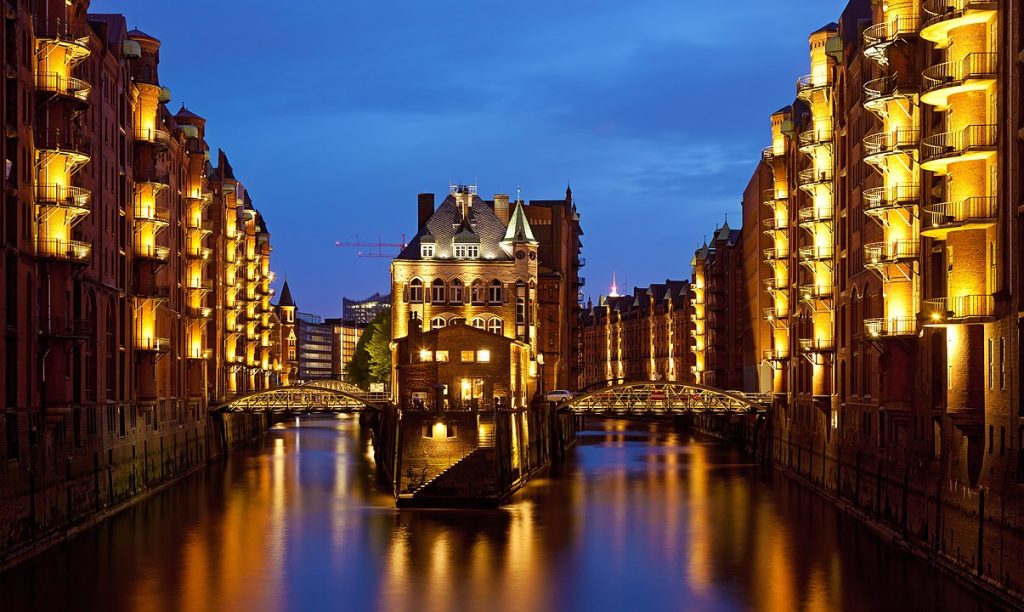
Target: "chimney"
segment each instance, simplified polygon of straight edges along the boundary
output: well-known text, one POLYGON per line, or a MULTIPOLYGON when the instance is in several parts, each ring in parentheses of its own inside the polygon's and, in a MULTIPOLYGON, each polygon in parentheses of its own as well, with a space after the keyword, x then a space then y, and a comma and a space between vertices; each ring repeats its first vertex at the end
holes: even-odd
POLYGON ((434 212, 434 193, 420 193, 418 196, 418 227, 422 228, 434 212))
POLYGON ((507 227, 510 221, 509 199, 509 195, 505 194, 494 194, 494 212, 497 218, 507 227))

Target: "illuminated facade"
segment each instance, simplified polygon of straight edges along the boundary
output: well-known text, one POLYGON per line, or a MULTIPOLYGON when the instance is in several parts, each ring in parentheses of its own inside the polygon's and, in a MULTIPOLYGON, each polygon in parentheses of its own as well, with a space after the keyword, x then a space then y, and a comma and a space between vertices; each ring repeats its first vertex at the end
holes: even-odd
MULTIPOLYGON (((91 15, 84 0, 42 0, 7 4, 3 22, 2 60, 7 69, 0 110, 7 133, 1 144, 5 163, 0 268, 4 300, 0 323, 9 331, 0 359, 6 377, 0 388, 0 457, 6 459, 0 486, 18 513, 0 542, 19 542, 138 493, 146 487, 201 462, 207 451, 207 410, 227 397, 218 381, 226 342, 223 294, 225 259, 213 249, 224 243, 227 227, 216 210, 203 119, 184 108, 173 114, 167 106, 172 94, 158 78, 160 42, 138 30, 129 30, 121 15, 91 15)), ((253 229, 254 300, 269 293, 269 233, 253 209, 244 216, 253 229)), ((259 384, 271 384, 271 340, 264 351, 252 351, 259 384)), ((252 317, 263 312, 255 302, 252 317)), ((271 327, 267 318, 257 330, 271 327)))

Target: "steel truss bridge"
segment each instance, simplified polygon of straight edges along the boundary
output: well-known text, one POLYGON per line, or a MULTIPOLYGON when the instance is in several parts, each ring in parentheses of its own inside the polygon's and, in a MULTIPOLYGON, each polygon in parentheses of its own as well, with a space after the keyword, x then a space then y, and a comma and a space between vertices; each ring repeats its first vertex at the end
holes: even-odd
POLYGON ((575 413, 622 417, 652 417, 691 414, 747 414, 764 412, 770 402, 770 396, 723 390, 700 385, 677 382, 621 382, 586 392, 558 405, 558 409, 575 413))
POLYGON ((216 411, 233 412, 263 412, 287 414, 332 413, 350 413, 371 410, 381 410, 388 402, 387 394, 369 393, 351 384, 336 380, 318 380, 309 383, 260 391, 237 397, 215 408, 216 411))

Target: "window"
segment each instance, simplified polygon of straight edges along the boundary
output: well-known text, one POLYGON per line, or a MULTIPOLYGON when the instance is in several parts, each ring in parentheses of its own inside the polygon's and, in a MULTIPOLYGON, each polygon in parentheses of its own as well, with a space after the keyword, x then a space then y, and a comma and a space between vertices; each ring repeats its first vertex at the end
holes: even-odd
POLYGON ((421 257, 426 259, 433 258, 435 253, 435 244, 431 243, 421 243, 421 257))
POLYGON ((501 280, 495 279, 490 283, 488 299, 490 304, 498 304, 502 303, 503 291, 501 280))
POLYGON ((485 303, 485 287, 480 279, 473 281, 471 288, 471 300, 474 305, 481 305, 485 303))
POLYGON ((489 332, 499 335, 503 335, 503 323, 502 319, 496 317, 489 320, 487 327, 489 332))
POLYGON ((440 362, 449 362, 449 354, 447 350, 439 350, 435 352, 435 361, 440 362))
POLYGON ((425 363, 433 361, 433 353, 429 350, 424 349, 419 351, 419 360, 421 363, 425 363))
POLYGON ((1006 352, 1005 339, 1000 336, 999 343, 999 387, 1002 391, 1006 389, 1006 352))
POLYGON ((423 303, 423 285, 421 280, 417 278, 411 281, 409 287, 409 301, 412 303, 423 303))
POLYGON ((454 304, 463 304, 463 286, 460 279, 456 278, 451 281, 449 293, 449 303, 454 304))
POLYGON ((475 362, 475 352, 471 350, 462 350, 461 353, 461 361, 464 363, 471 363, 475 362))
POLYGON ((988 387, 990 390, 994 388, 994 341, 990 338, 988 341, 988 387))
POLYGON ((471 244, 455 244, 455 257, 458 259, 475 259, 479 257, 479 245, 471 244))
POLYGON ((472 327, 479 329, 485 329, 486 325, 484 319, 480 317, 475 317, 477 318, 472 319, 472 327))
POLYGON ((491 359, 490 351, 486 349, 482 349, 477 352, 476 358, 478 362, 483 363, 489 363, 491 359))
POLYGON ((430 324, 431 329, 438 329, 443 328, 447 326, 447 322, 445 318, 441 316, 436 316, 431 319, 430 324))
POLYGON ((435 279, 432 284, 431 299, 431 303, 436 304, 445 304, 446 287, 444 281, 440 279, 435 279))

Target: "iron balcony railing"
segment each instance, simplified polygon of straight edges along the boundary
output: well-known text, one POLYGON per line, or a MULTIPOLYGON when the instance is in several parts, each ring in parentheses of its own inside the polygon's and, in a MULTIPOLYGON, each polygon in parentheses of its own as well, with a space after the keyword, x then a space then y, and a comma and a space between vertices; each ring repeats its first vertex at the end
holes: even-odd
POLYGON ((48 128, 35 135, 35 146, 38 150, 52 154, 70 154, 86 158, 91 157, 91 143, 83 135, 71 133, 67 130, 48 128))
POLYGON ((788 286, 788 282, 784 280, 781 281, 777 278, 774 277, 764 278, 763 283, 766 290, 771 291, 785 290, 788 286))
POLYGON ((833 179, 833 173, 831 169, 823 169, 809 168, 798 172, 798 183, 800 187, 805 187, 823 184, 831 183, 833 179))
POLYGON ((865 211, 869 213, 900 207, 916 205, 920 198, 921 192, 919 183, 906 183, 894 186, 870 188, 863 191, 863 197, 865 204, 865 211))
POLYGON ((80 209, 87 212, 90 208, 91 191, 81 187, 53 184, 36 184, 34 188, 36 204, 57 206, 80 209))
POLYGON ((170 220, 170 214, 169 210, 163 209, 159 209, 154 206, 136 204, 134 207, 134 216, 135 220, 156 223, 164 225, 168 224, 170 220))
POLYGON ((189 350, 188 359, 193 360, 208 360, 212 358, 213 354, 212 349, 206 348, 207 349, 199 348, 193 348, 189 350))
POLYGON ((192 278, 187 280, 186 288, 187 290, 196 291, 205 291, 212 290, 213 286, 212 280, 208 279, 200 279, 192 278))
POLYGON ((926 299, 922 301, 922 312, 926 320, 930 322, 938 323, 968 319, 984 318, 993 316, 995 311, 994 295, 964 295, 960 296, 926 299))
POLYGON ((143 336, 136 339, 135 348, 139 351, 164 353, 170 351, 170 339, 168 338, 143 336))
POLYGON ((805 302, 819 300, 828 299, 833 297, 833 286, 829 284, 813 284, 811 285, 803 285, 799 287, 799 292, 800 300, 805 302))
POLYGON ((810 261, 829 260, 833 258, 834 251, 832 245, 816 245, 814 246, 807 246, 799 248, 799 256, 802 261, 810 261))
POLYGON ((170 140, 170 134, 166 131, 154 128, 136 128, 134 132, 136 141, 148 143, 152 144, 165 145, 169 144, 170 140))
POLYGON ((798 77, 797 84, 797 97, 806 100, 813 96, 815 92, 827 89, 830 86, 826 78, 823 82, 816 82, 813 75, 809 74, 798 77))
POLYGON ((787 318, 789 315, 787 309, 780 309, 776 307, 769 307, 764 309, 764 320, 770 321, 787 318))
POLYGON ((999 54, 990 52, 978 52, 968 54, 961 60, 942 63, 928 67, 922 72, 924 91, 927 92, 949 87, 959 86, 969 80, 976 79, 993 79, 997 77, 999 62, 999 54))
POLYGON ((999 2, 995 0, 925 0, 922 7, 925 14, 924 25, 929 26, 943 21, 960 18, 969 11, 994 11, 998 9, 999 2))
POLYGON ((864 93, 864 105, 869 108, 883 101, 898 97, 905 97, 916 93, 918 89, 918 83, 905 78, 894 75, 888 75, 865 82, 863 87, 864 93))
POLYGON ((37 257, 79 264, 86 264, 91 256, 91 244, 82 241, 66 239, 50 239, 40 238, 35 241, 37 257))
POLYGON ((821 338, 801 338, 799 341, 799 345, 802 352, 813 353, 830 352, 834 350, 834 340, 830 337, 825 337, 821 338))
POLYGON ((773 216, 763 220, 762 223, 765 231, 768 232, 782 231, 789 228, 789 218, 782 216, 773 216))
POLYGON ((53 72, 35 74, 35 86, 38 91, 53 93, 64 97, 71 98, 79 102, 87 103, 91 92, 91 87, 86 81, 73 77, 69 77, 53 72))
POLYGON ((889 242, 877 242, 864 244, 864 254, 865 266, 871 266, 889 264, 918 258, 920 254, 920 242, 915 240, 898 240, 889 242))
POLYGON ((772 247, 764 250, 764 255, 765 259, 772 260, 787 259, 789 256, 789 250, 786 248, 772 247))
POLYGON ((917 319, 914 317, 892 317, 890 318, 877 318, 865 319, 864 323, 867 336, 871 338, 887 337, 908 336, 917 334, 917 319))
POLYGON ((884 57, 884 48, 900 38, 916 34, 922 21, 918 15, 899 15, 884 21, 870 26, 864 30, 863 37, 865 44, 865 55, 874 59, 878 60, 884 57))
POLYGON ((170 293, 169 287, 165 286, 158 286, 154 282, 144 286, 135 288, 133 292, 135 298, 147 300, 165 300, 169 299, 170 293))
POLYGON ((72 60, 79 60, 89 54, 89 33, 88 28, 80 27, 66 19, 49 19, 38 17, 33 20, 33 33, 36 39, 51 42, 55 42, 67 47, 72 51, 72 60))
POLYGON ((207 319, 211 317, 213 308, 205 306, 190 306, 187 311, 190 318, 197 319, 207 319))
POLYGON ((993 149, 997 143, 998 130, 996 125, 992 124, 984 125, 970 125, 958 131, 937 134, 927 138, 923 141, 925 161, 929 161, 961 156, 972 151, 993 149))
POLYGON ((134 253, 137 258, 149 260, 164 261, 168 261, 170 252, 169 248, 155 245, 140 245, 136 244, 134 253))
POLYGON ((51 316, 40 321, 40 334, 46 337, 55 338, 86 338, 94 336, 95 332, 95 320, 63 316, 51 316))
POLYGON ((768 163, 770 163, 775 160, 776 154, 773 146, 769 146, 762 149, 762 160, 768 163))
POLYGON ((998 199, 994 196, 974 196, 955 202, 942 202, 925 207, 925 221, 926 225, 924 229, 978 222, 994 221, 997 215, 998 199))
POLYGON ((916 129, 898 129, 887 132, 882 132, 866 135, 862 141, 865 156, 867 157, 891 154, 903 152, 909 149, 916 149, 920 140, 920 131, 916 129))
POLYGON ((769 349, 763 351, 763 358, 767 361, 783 361, 789 359, 789 351, 786 349, 769 349))
POLYGON ((799 224, 804 225, 818 223, 831 222, 834 218, 834 210, 832 206, 812 206, 801 208, 798 212, 799 224))
POLYGON ((830 145, 833 138, 833 133, 831 129, 821 128, 813 128, 799 134, 798 140, 801 152, 802 151, 822 146, 830 145))
POLYGON ((205 247, 200 247, 196 248, 187 249, 186 256, 191 259, 195 259, 207 261, 212 257, 212 249, 205 247))
POLYGON ((762 196, 762 201, 764 205, 775 209, 778 202, 787 200, 786 196, 779 197, 775 189, 771 188, 763 191, 762 196))

